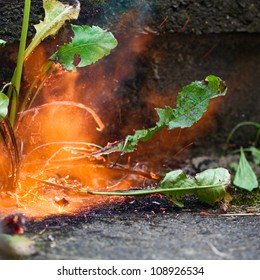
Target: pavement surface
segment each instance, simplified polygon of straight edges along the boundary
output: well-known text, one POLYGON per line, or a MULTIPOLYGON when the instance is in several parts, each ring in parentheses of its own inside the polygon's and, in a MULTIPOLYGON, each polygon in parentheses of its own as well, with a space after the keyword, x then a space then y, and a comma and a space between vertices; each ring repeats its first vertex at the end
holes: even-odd
POLYGON ((218 210, 209 209, 203 205, 196 205, 193 210, 186 208, 180 210, 169 204, 164 197, 152 196, 147 198, 129 199, 116 205, 112 205, 74 216, 51 217, 39 222, 29 222, 27 228, 31 235, 39 233, 35 240, 38 253, 29 259, 95 259, 99 260, 114 259, 131 259, 150 260, 155 259, 162 260, 167 259, 190 260, 221 260, 225 259, 242 260, 260 259, 260 234, 259 230, 260 222, 259 213, 248 213, 240 211, 240 213, 222 213, 218 210), (48 225, 42 233, 41 230, 48 225))

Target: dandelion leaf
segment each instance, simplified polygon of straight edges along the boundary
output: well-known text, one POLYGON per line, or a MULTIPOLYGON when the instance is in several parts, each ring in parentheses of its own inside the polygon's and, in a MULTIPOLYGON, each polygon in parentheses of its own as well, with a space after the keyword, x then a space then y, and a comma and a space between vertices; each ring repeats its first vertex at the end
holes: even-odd
POLYGON ((159 193, 161 190, 174 204, 180 207, 184 207, 182 200, 184 197, 186 195, 193 192, 195 187, 195 182, 194 178, 190 177, 187 175, 181 170, 175 170, 166 174, 166 175, 162 181, 161 180, 160 187, 157 189, 159 193), (165 189, 169 190, 165 193, 164 191, 165 189))
POLYGON ((158 131, 162 128, 166 127, 171 130, 175 128, 184 128, 191 127, 195 123, 200 120, 203 115, 207 109, 211 99, 219 96, 223 96, 227 93, 227 89, 224 82, 218 77, 212 75, 206 77, 205 81, 196 81, 184 87, 177 97, 176 109, 172 109, 170 106, 165 106, 165 108, 156 108, 159 120, 154 127, 148 129, 136 130, 134 134, 126 137, 127 145, 123 146, 122 152, 132 152, 135 148, 139 141, 143 142, 148 140, 158 131))
POLYGON ((176 170, 168 172, 159 184, 157 188, 150 189, 134 190, 119 191, 107 192, 79 190, 79 192, 86 192, 91 194, 100 195, 123 196, 132 196, 147 195, 156 193, 160 193, 166 195, 173 203, 179 207, 183 207, 184 205, 182 200, 186 195, 191 194, 195 194, 199 200, 208 204, 212 205, 216 202, 222 200, 222 199, 230 201, 230 195, 226 191, 227 186, 230 184, 231 177, 227 169, 221 168, 214 169, 209 169, 197 174, 194 178, 186 174, 181 170, 176 170))
POLYGON ((184 87, 177 97, 176 109, 171 109, 170 107, 166 107, 163 109, 156 109, 157 112, 160 118, 159 122, 157 124, 158 126, 165 125, 170 129, 179 128, 186 128, 191 126, 195 123, 200 119, 207 109, 209 104, 210 99, 220 96, 225 95, 226 91, 226 87, 220 78, 212 75, 206 77, 205 81, 196 81, 184 87))
POLYGON ((103 30, 99 27, 95 26, 83 26, 71 25, 75 35, 71 43, 66 44, 60 47, 58 51, 52 55, 50 59, 57 62, 61 63, 66 70, 70 70, 75 71, 77 67, 83 67, 94 63, 100 59, 104 56, 109 54, 111 50, 117 46, 117 41, 111 33, 103 30), (76 55, 80 57, 80 60, 77 64, 74 60, 76 55))

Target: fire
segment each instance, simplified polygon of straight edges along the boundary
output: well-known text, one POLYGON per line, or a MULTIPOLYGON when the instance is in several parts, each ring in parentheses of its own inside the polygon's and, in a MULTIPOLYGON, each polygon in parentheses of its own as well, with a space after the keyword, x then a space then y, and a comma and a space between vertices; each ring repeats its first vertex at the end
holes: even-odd
MULTIPOLYGON (((55 74, 46 81, 43 89, 36 98, 33 108, 21 113, 16 131, 21 157, 19 180, 16 193, 0 190, 0 216, 16 212, 20 212, 30 217, 42 217, 53 214, 66 213, 74 213, 113 201, 123 199, 89 195, 78 191, 87 189, 105 191, 121 190, 143 186, 147 180, 141 174, 128 172, 116 168, 115 162, 122 160, 117 155, 109 159, 105 157, 88 157, 98 149, 98 145, 103 146, 109 142, 124 138, 128 134, 132 134, 133 130, 151 126, 157 121, 154 108, 169 105, 173 107, 174 100, 177 94, 177 90, 170 90, 161 94, 156 91, 156 79, 160 78, 156 66, 162 54, 147 49, 147 45, 152 41, 154 35, 148 32, 130 33, 126 35, 118 35, 119 46, 110 56, 95 64, 80 70, 76 73, 70 72, 57 68, 55 74), (154 81, 142 79, 139 86, 140 96, 136 96, 136 85, 130 87, 133 92, 124 93, 124 85, 128 83, 141 71, 135 65, 141 54, 144 58, 153 60, 154 81), (135 101, 138 109, 133 107, 135 101)), ((185 146, 191 143, 196 135, 205 129, 209 117, 217 108, 216 103, 209 109, 208 118, 204 118, 204 123, 196 126, 187 132, 171 132, 164 130, 154 137, 152 141, 140 146, 135 154, 133 159, 139 164, 129 163, 124 157, 122 161, 125 167, 134 167, 138 170, 145 171, 152 178, 157 179, 156 171, 161 171, 158 167, 168 157, 171 161, 173 156, 185 146), (146 170, 148 165, 155 173, 146 170), (148 159, 150 164, 141 164, 148 159), (156 149, 160 145, 160 152, 156 149)), ((25 71, 25 79, 31 83, 49 54, 49 44, 42 44, 27 61, 25 71)), ((134 11, 120 20, 119 25, 131 25, 136 17, 134 11)), ((0 163, 3 173, 10 167, 10 163, 6 161, 7 155, 1 152, 0 163)), ((6 184, 5 180, 11 174, 6 174, 1 180, 2 185, 6 184)), ((25 84, 24 91, 29 90, 25 84)))
MULTIPOLYGON (((99 143, 104 144, 109 141, 108 135, 109 131, 108 124, 115 118, 113 101, 115 89, 128 75, 134 75, 135 68, 130 64, 138 54, 143 51, 148 40, 148 36, 140 37, 134 35, 132 41, 124 42, 117 57, 112 58, 115 62, 109 80, 104 78, 109 70, 101 63, 92 66, 88 69, 75 73, 57 69, 55 75, 47 80, 43 89, 37 97, 34 107, 21 113, 15 132, 22 157, 20 167, 19 182, 15 193, 3 191, 0 192, 0 214, 4 215, 16 212, 20 212, 27 216, 38 218, 48 215, 63 213, 73 213, 113 201, 123 199, 89 195, 78 191, 83 189, 110 191, 135 187, 142 185, 144 180, 142 176, 113 167, 113 158, 108 160, 104 157, 88 157, 88 155, 96 151, 99 143), (122 70, 122 65, 128 57, 128 66, 122 70)), ((25 74, 26 79, 31 82, 45 60, 48 47, 38 47, 36 52, 27 60, 25 74)))

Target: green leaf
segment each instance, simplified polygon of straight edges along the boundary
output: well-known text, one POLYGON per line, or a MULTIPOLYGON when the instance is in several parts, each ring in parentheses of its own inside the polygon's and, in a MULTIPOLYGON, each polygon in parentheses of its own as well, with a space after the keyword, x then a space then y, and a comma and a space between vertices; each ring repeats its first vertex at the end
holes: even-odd
POLYGON ((258 165, 260 165, 260 149, 257 148, 253 146, 252 145, 249 149, 253 157, 254 163, 258 165))
POLYGON ((36 30, 36 34, 28 47, 25 52, 25 58, 33 51, 35 47, 39 45, 39 43, 47 37, 51 35, 55 35, 67 20, 77 19, 79 14, 80 8, 80 1, 75 1, 75 5, 71 6, 67 4, 64 4, 56 0, 43 0, 43 6, 45 13, 45 19, 38 24, 34 26, 36 30))
POLYGON ((7 259, 13 259, 18 257, 29 256, 36 254, 36 250, 34 246, 34 242, 32 241, 28 238, 22 235, 18 235, 0 234, 0 258, 7 259))
POLYGON ((226 88, 219 77, 213 76, 209 76, 205 78, 205 82, 196 81, 184 87, 177 97, 177 102, 176 109, 172 110, 171 116, 169 118, 169 110, 167 107, 167 119, 164 118, 159 120, 159 124, 163 122, 169 129, 190 127, 191 126, 200 119, 207 109, 210 99, 217 97, 226 93, 226 88))
POLYGON ((162 181, 161 180, 160 186, 157 190, 159 192, 163 191, 164 194, 175 204, 180 207, 183 207, 182 198, 183 200, 184 196, 188 194, 193 192, 196 187, 194 178, 190 177, 187 175, 181 170, 177 170, 167 173, 166 175, 162 181), (166 189, 170 189, 169 191, 165 192, 164 191, 166 189))
POLYGON ((253 191, 251 190, 258 188, 258 183, 256 175, 248 162, 245 156, 243 148, 241 146, 240 153, 240 159, 239 163, 238 168, 235 175, 234 182, 233 182, 236 187, 249 191, 253 191))
POLYGON ((65 44, 64 46, 60 47, 58 51, 52 55, 50 59, 54 61, 62 64, 65 69, 75 71, 77 67, 83 67, 94 63, 100 59, 104 56, 110 53, 111 50, 117 46, 117 41, 111 33, 103 30, 99 27, 95 26, 83 26, 71 25, 75 35, 71 43, 65 44), (80 59, 78 65, 74 61, 75 55, 79 55, 80 59))
POLYGON ((159 120, 154 127, 146 129, 136 130, 134 134, 126 137, 124 141, 119 141, 112 144, 110 143, 99 151, 89 155, 90 156, 104 155, 116 152, 126 153, 133 152, 140 141, 143 142, 147 141, 158 131, 165 127, 169 129, 190 127, 201 118, 203 114, 207 109, 210 99, 220 96, 224 96, 227 92, 227 88, 222 80, 218 77, 212 75, 206 77, 205 81, 202 82, 198 81, 192 83, 184 88, 177 96, 177 104, 175 110, 168 106, 164 108, 156 108, 156 111, 159 117, 159 120))
POLYGON ((1 90, 0 93, 0 121, 1 121, 7 116, 9 103, 9 99, 1 90))
POLYGON ((6 43, 7 42, 1 39, 0 40, 0 46, 4 46, 6 43))
POLYGON ((227 169, 221 168, 217 168, 215 169, 209 169, 197 174, 195 178, 187 175, 181 170, 172 171, 166 174, 166 175, 160 183, 158 188, 152 189, 136 190, 120 191, 108 192, 104 192, 85 190, 78 190, 79 192, 92 194, 99 195, 122 196, 135 196, 152 194, 157 193, 165 194, 173 203, 180 207, 183 207, 182 199, 188 194, 196 194, 199 200, 208 204, 212 205, 216 202, 226 198, 230 199, 230 197, 226 191, 227 186, 230 185, 231 177, 227 169))
POLYGON ((198 186, 212 186, 211 188, 203 189, 198 189, 197 188, 196 193, 200 201, 204 202, 208 204, 212 205, 216 202, 222 200, 226 195, 226 187, 230 185, 231 181, 231 177, 230 174, 227 169, 221 168, 217 168, 215 169, 209 169, 202 172, 196 175, 195 178, 196 182, 198 186))
POLYGON ((220 92, 220 94, 226 94, 227 90, 227 87, 224 81, 223 82, 220 78, 213 75, 208 75, 205 80, 208 84, 208 87, 214 92, 220 92))
POLYGON ((126 137, 124 145, 119 144, 118 149, 122 152, 132 152, 135 148, 139 141, 146 141, 150 139, 155 133, 161 129, 166 126, 171 130, 175 128, 186 128, 191 126, 199 120, 207 109, 210 99, 220 96, 225 96, 227 89, 223 81, 218 77, 210 75, 212 76, 207 76, 204 82, 198 81, 193 82, 189 85, 184 87, 177 97, 177 102, 175 110, 168 106, 164 108, 156 108, 156 111, 159 117, 159 120, 153 128, 138 130, 135 131, 134 135, 128 136, 126 137))
POLYGON ((197 174, 194 178, 187 175, 181 170, 172 171, 167 174, 161 183, 157 191, 161 192, 161 189, 171 189, 169 192, 163 193, 167 196, 178 206, 182 208, 183 204, 181 201, 186 194, 192 193, 196 194, 200 201, 204 202, 208 204, 212 205, 216 202, 222 200, 226 195, 226 188, 230 183, 230 175, 227 169, 221 168, 214 169, 209 169, 197 174))

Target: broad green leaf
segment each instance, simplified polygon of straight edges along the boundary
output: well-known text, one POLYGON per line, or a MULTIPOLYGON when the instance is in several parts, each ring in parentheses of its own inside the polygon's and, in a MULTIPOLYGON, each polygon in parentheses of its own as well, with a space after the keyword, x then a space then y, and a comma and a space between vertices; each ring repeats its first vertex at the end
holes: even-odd
MULTIPOLYGON (((155 133, 164 127, 168 127, 168 129, 181 128, 186 128, 191 126, 199 120, 207 109, 210 99, 220 96, 226 95, 227 89, 223 81, 219 77, 213 76, 207 76, 204 82, 199 81, 193 82, 189 85, 183 88, 183 90, 178 94, 177 99, 177 104, 175 110, 168 106, 164 108, 156 108, 156 111, 159 117, 159 120, 154 127, 148 129, 136 130, 134 134, 127 136, 123 145, 122 146, 122 142, 119 142, 118 147, 118 151, 125 152, 132 152, 135 148, 139 141, 146 141, 150 139, 155 133)), ((106 149, 104 147, 103 151, 106 149)))
POLYGON ((0 93, 0 121, 1 121, 7 116, 9 103, 9 99, 1 90, 0 93))
POLYGON ((71 43, 66 44, 60 47, 58 51, 52 55, 50 59, 54 61, 62 64, 65 69, 75 71, 77 67, 83 67, 91 64, 96 62, 104 56, 109 54, 111 50, 117 46, 117 41, 111 33, 103 30, 99 27, 95 26, 83 26, 71 25, 75 35, 71 43), (74 63, 74 59, 77 54, 81 58, 78 64, 74 63))
POLYGON ((205 82, 196 81, 184 87, 177 97, 177 102, 176 109, 172 109, 171 114, 169 107, 165 108, 167 113, 162 116, 162 109, 156 110, 160 118, 158 125, 165 124, 169 129, 180 128, 184 128, 192 126, 196 122, 200 119, 207 109, 210 99, 214 98, 221 95, 225 95, 226 89, 220 78, 213 76, 209 76, 205 78, 205 82))
POLYGON ((197 174, 195 178, 187 175, 181 170, 172 171, 166 174, 166 175, 160 183, 158 188, 152 189, 136 190, 120 191, 108 192, 104 192, 85 190, 78 190, 79 192, 100 195, 123 196, 133 196, 146 195, 155 193, 159 193, 164 194, 175 204, 180 207, 183 207, 182 199, 188 194, 196 194, 199 200, 208 204, 212 205, 216 202, 226 198, 230 199, 230 197, 226 191, 227 186, 230 185, 231 177, 227 169, 221 168, 217 168, 215 169, 209 169, 197 174))
POLYGON ((230 185, 231 181, 231 177, 230 174, 227 169, 221 168, 217 168, 215 169, 209 169, 202 172, 196 175, 195 178, 196 182, 198 186, 213 186, 210 188, 202 189, 198 189, 197 188, 196 193, 200 201, 204 202, 208 204, 212 205, 216 202, 222 200, 226 195, 226 187, 230 185))
POLYGON ((258 165, 260 165, 260 149, 257 148, 253 146, 249 148, 250 151, 253 157, 254 163, 258 165))
POLYGON ((248 162, 245 156, 243 148, 241 146, 240 153, 240 159, 239 163, 238 168, 235 175, 234 182, 233 182, 236 187, 249 191, 253 191, 251 190, 258 188, 258 181, 256 175, 248 162))
POLYGON ((158 189, 161 193, 161 189, 170 189, 172 190, 164 194, 167 196, 178 206, 182 207, 184 205, 181 201, 186 194, 192 193, 196 194, 200 201, 204 202, 208 204, 212 205, 216 202, 222 200, 226 195, 226 188, 230 183, 230 174, 226 169, 222 168, 217 168, 215 169, 209 169, 197 174, 196 174, 195 178, 189 176, 185 174, 182 170, 172 171, 167 174, 161 183, 158 189))
POLYGON ((55 35, 67 20, 77 19, 79 14, 80 8, 80 2, 76 0, 75 5, 71 6, 67 4, 64 4, 56 0, 43 0, 43 6, 45 13, 45 19, 38 24, 34 26, 36 30, 36 34, 28 47, 25 52, 25 58, 33 51, 35 47, 39 45, 39 43, 47 37, 51 35, 55 35))
POLYGON ((0 234, 0 258, 7 259, 14 259, 20 257, 30 256, 36 254, 36 249, 34 246, 34 242, 32 241, 28 238, 22 235, 18 235, 0 234))
POLYGON ((4 46, 6 43, 7 42, 1 39, 0 40, 0 46, 4 46))

